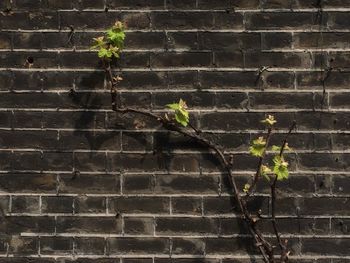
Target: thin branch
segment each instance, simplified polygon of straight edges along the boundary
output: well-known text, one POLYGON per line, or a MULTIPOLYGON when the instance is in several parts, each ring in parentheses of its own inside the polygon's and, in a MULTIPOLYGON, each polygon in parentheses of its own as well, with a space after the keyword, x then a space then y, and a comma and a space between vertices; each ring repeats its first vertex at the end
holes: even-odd
MULTIPOLYGON (((289 253, 285 244, 283 244, 282 240, 281 240, 276 221, 276 195, 277 177, 278 179, 277 174, 274 178, 273 182, 270 186, 271 194, 271 219, 274 232, 276 238, 279 246, 281 250, 281 262, 285 262, 288 258, 289 253)), ((292 124, 290 127, 288 132, 283 141, 279 154, 281 158, 283 154, 287 145, 287 142, 290 135, 294 129, 296 125, 297 124, 294 120, 292 124)))
POLYGON ((266 152, 268 147, 272 132, 272 127, 269 127, 268 130, 266 137, 266 141, 265 148, 263 152, 261 157, 259 157, 259 160, 257 170, 253 180, 253 182, 248 192, 247 193, 248 196, 252 194, 254 191, 256 185, 259 179, 261 174, 261 170, 265 156, 266 156, 266 152))

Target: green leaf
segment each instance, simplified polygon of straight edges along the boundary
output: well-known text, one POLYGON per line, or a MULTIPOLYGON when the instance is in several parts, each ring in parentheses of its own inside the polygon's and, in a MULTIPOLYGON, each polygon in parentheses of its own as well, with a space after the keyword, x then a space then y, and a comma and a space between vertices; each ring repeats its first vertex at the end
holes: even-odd
POLYGON ((281 149, 281 147, 279 146, 273 145, 271 149, 272 151, 279 152, 281 149))
POLYGON ((265 151, 266 141, 263 137, 259 137, 258 139, 254 140, 253 140, 252 144, 249 148, 250 154, 257 157, 261 157, 265 151))
POLYGON ((93 38, 94 42, 95 42, 93 46, 91 46, 91 49, 95 49, 94 50, 98 49, 105 48, 107 43, 104 41, 104 37, 102 35, 101 37, 95 38, 93 38))
POLYGON ((111 53, 111 56, 113 56, 117 58, 119 58, 119 49, 116 47, 110 47, 109 49, 111 53))
POLYGON ((249 185, 251 184, 245 184, 243 190, 243 192, 248 193, 251 186, 249 185))
POLYGON ((180 106, 178 103, 175 103, 171 104, 167 104, 166 106, 171 109, 174 110, 179 110, 180 106))
POLYGON ((189 121, 189 114, 187 110, 186 111, 187 107, 186 102, 181 99, 180 98, 179 103, 177 103, 167 104, 166 106, 170 109, 174 110, 175 116, 175 120, 180 124, 185 127, 188 125, 189 121))
MULTIPOLYGON (((280 146, 273 145, 271 149, 272 151, 279 152, 281 151, 282 147, 280 146)), ((284 147, 284 151, 290 151, 292 150, 289 146, 287 142, 284 147)))
POLYGON ((175 113, 175 118, 178 123, 185 127, 187 126, 189 122, 189 117, 187 112, 187 115, 182 114, 179 110, 178 112, 175 113))
POLYGON ((98 57, 103 58, 109 57, 108 56, 108 50, 105 48, 100 48, 100 50, 98 52, 98 57))
POLYGON ((124 46, 125 35, 123 23, 119 22, 116 22, 114 26, 110 28, 105 32, 105 36, 98 37, 93 39, 94 41, 94 45, 90 48, 97 50, 98 50, 98 56, 101 58, 107 59, 111 59, 112 57, 119 58, 120 56, 120 52, 124 46))
POLYGON ((270 181, 269 173, 270 174, 272 173, 272 171, 268 166, 264 165, 262 165, 261 168, 261 175, 268 181, 270 181))
POLYGON ((273 115, 267 115, 269 116, 265 119, 261 121, 263 123, 267 125, 272 126, 276 123, 277 123, 277 122, 274 117, 273 115))
POLYGON ((283 180, 288 178, 289 175, 288 164, 289 166, 288 162, 285 161, 284 158, 278 155, 273 158, 274 166, 273 171, 276 176, 277 176, 277 180, 283 180))
POLYGON ((114 46, 119 48, 123 48, 125 37, 125 33, 122 31, 117 31, 113 29, 109 29, 106 34, 109 40, 112 44, 114 46))

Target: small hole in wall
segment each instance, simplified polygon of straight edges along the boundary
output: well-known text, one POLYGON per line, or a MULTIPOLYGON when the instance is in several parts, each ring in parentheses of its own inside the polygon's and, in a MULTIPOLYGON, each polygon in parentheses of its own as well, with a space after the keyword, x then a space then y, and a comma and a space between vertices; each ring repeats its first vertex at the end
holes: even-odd
POLYGON ((32 65, 34 62, 34 58, 30 56, 29 56, 26 61, 27 64, 32 65))
POLYGON ((339 158, 335 158, 335 162, 339 162, 339 158))

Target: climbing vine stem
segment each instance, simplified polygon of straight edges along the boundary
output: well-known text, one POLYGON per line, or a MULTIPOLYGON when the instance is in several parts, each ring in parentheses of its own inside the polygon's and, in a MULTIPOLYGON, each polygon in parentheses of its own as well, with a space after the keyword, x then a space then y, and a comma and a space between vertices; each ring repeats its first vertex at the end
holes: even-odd
POLYGON ((249 210, 247 204, 247 198, 253 194, 259 179, 264 178, 269 183, 272 207, 270 220, 273 227, 275 236, 280 249, 280 258, 277 262, 287 262, 290 253, 287 247, 287 240, 282 241, 277 227, 276 216, 276 192, 277 182, 288 178, 288 162, 285 161, 284 152, 290 149, 287 142, 289 136, 295 127, 294 121, 280 147, 273 145, 269 152, 269 143, 276 121, 272 115, 269 115, 262 121, 267 129, 267 134, 254 140, 249 148, 251 155, 259 158, 256 172, 253 178, 252 185, 246 184, 243 190, 244 194, 239 190, 234 175, 234 162, 225 156, 225 152, 222 148, 203 136, 200 130, 196 129, 190 122, 190 116, 186 102, 182 99, 178 102, 174 102, 166 105, 170 112, 163 115, 154 113, 150 110, 142 110, 137 108, 118 105, 117 101, 118 87, 118 83, 123 79, 113 73, 112 64, 113 59, 118 59, 123 48, 125 39, 124 26, 121 22, 116 22, 115 25, 108 29, 104 35, 94 39, 95 43, 92 48, 96 50, 101 61, 110 87, 111 102, 112 110, 117 113, 122 114, 130 113, 140 115, 155 120, 161 124, 163 128, 169 131, 178 133, 195 141, 211 150, 219 159, 223 169, 228 177, 230 187, 230 191, 234 198, 232 206, 238 205, 240 213, 265 263, 276 263, 275 247, 271 242, 267 240, 259 229, 257 223, 261 218, 260 213, 253 215, 249 210), (272 166, 265 162, 266 156, 270 152, 275 153, 272 166))

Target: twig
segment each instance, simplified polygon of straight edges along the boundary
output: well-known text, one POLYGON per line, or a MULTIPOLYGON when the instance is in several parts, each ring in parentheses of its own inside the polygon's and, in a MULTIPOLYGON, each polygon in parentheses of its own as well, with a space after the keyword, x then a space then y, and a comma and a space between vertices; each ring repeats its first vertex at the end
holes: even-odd
MULTIPOLYGON (((274 179, 272 184, 270 184, 271 196, 271 220, 275 236, 277 240, 279 246, 281 250, 281 262, 286 262, 287 259, 288 261, 288 255, 289 253, 286 246, 281 240, 276 221, 276 214, 275 216, 276 210, 276 194, 277 178, 277 174, 274 178, 274 179)), ((296 125, 296 123, 294 120, 288 132, 283 141, 279 154, 281 158, 285 150, 287 143, 287 141, 291 133, 294 129, 296 125)))
POLYGON ((266 153, 269 143, 272 132, 272 127, 269 127, 268 130, 266 137, 266 141, 265 148, 263 152, 261 157, 259 157, 259 160, 257 170, 253 180, 253 182, 248 192, 247 193, 248 196, 252 194, 254 191, 256 185, 258 181, 261 174, 261 170, 266 153))

